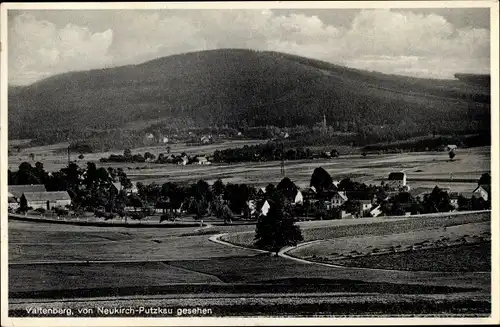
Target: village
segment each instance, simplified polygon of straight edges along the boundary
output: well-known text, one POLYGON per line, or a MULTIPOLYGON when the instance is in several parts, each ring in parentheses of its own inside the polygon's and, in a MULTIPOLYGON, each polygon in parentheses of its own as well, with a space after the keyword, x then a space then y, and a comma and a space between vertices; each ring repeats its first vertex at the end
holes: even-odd
MULTIPOLYGON (((423 191, 419 188, 412 189, 405 172, 392 172, 378 185, 360 183, 350 179, 334 180, 326 170, 320 167, 314 170, 308 188, 300 188, 286 176, 276 185, 270 184, 259 187, 243 184, 225 184, 221 179, 210 185, 202 179, 194 184, 168 182, 162 185, 154 182, 147 185, 140 182, 131 182, 123 169, 99 168, 89 162, 87 169, 82 169, 73 163, 66 169, 53 173, 40 171, 38 162, 35 168, 25 162, 19 171, 12 173, 12 179, 31 181, 44 180, 46 184, 8 185, 9 212, 31 216, 52 217, 56 219, 78 219, 84 216, 108 220, 117 219, 124 221, 128 218, 150 222, 170 221, 223 219, 225 223, 241 220, 256 221, 262 216, 267 216, 273 194, 279 193, 287 204, 296 220, 317 220, 342 219, 387 216, 406 216, 430 213, 490 209, 491 178, 488 173, 478 176, 478 185, 468 192, 455 192, 449 188, 436 186, 432 191, 423 191), (61 183, 54 185, 55 175, 59 178, 55 183, 61 183), (39 178, 31 178, 38 174, 39 178)), ((209 164, 208 160, 197 157, 199 164, 209 164)))

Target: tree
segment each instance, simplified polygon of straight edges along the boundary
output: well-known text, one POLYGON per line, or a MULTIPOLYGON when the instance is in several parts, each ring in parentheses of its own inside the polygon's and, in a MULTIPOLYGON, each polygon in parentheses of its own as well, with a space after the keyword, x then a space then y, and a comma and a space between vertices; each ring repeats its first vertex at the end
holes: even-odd
POLYGON ((480 178, 478 182, 478 185, 491 185, 491 175, 488 173, 483 173, 480 178))
POLYGON ((321 192, 321 191, 329 189, 332 186, 333 182, 332 178, 328 172, 324 169, 321 167, 317 167, 313 172, 310 182, 310 186, 315 188, 317 192, 321 192))
POLYGON ((125 149, 123 155, 126 159, 130 159, 132 156, 131 150, 129 149, 125 149))
POLYGON ((270 208, 266 216, 260 216, 256 226, 255 239, 255 245, 259 248, 275 252, 277 256, 280 249, 285 246, 295 246, 299 242, 303 241, 303 237, 299 226, 295 225, 293 217, 289 209, 284 206, 284 198, 277 194, 270 202, 270 208))
POLYGON ((84 159, 84 155, 82 154, 81 153, 78 157, 78 159, 83 160, 84 159))
POLYGON ((288 177, 284 177, 278 184, 276 188, 279 192, 280 192, 285 196, 287 200, 292 201, 293 201, 297 193, 298 189, 298 188, 288 177))
POLYGON ((219 196, 224 194, 225 190, 225 186, 221 179, 219 179, 215 181, 212 186, 212 191, 215 197, 219 197, 219 196))

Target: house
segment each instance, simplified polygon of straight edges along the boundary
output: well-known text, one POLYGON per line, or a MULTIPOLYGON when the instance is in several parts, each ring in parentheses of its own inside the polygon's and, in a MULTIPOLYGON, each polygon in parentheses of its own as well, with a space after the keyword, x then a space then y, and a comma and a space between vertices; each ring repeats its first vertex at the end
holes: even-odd
POLYGON ((262 206, 260 210, 261 215, 262 215, 266 216, 270 208, 270 205, 268 201, 266 200, 262 206))
POLYGON ((190 160, 186 157, 182 157, 178 159, 177 164, 180 165, 187 165, 189 161, 190 160))
POLYGON ((391 187, 396 188, 401 188, 407 185, 407 177, 405 173, 403 172, 391 172, 389 175, 387 184, 391 187))
POLYGON ((312 186, 303 191, 302 194, 303 200, 308 200, 310 201, 315 199, 317 195, 316 187, 312 186))
POLYGON ((112 185, 114 189, 118 192, 120 192, 123 188, 122 184, 119 182, 112 182, 112 185))
POLYGON ((295 204, 302 204, 304 199, 303 196, 302 192, 299 190, 298 189, 293 202, 295 204))
POLYGON ((250 214, 253 216, 257 211, 257 205, 255 200, 249 200, 248 202, 247 200, 247 205, 250 211, 250 214))
POLYGON ((203 156, 199 156, 194 159, 195 163, 201 165, 208 165, 212 163, 207 159, 207 158, 203 156))
POLYGON ((147 138, 145 139, 152 140, 154 139, 154 135, 151 133, 147 133, 145 137, 147 138))
POLYGON ((137 194, 138 192, 137 182, 131 182, 132 186, 128 191, 127 189, 127 193, 128 195, 133 194, 137 194))
POLYGON ((337 190, 331 199, 330 204, 331 202, 331 206, 336 208, 342 206, 348 199, 345 193, 345 192, 338 191, 337 190))
POLYGON ((376 217, 380 215, 381 213, 382 215, 381 206, 380 204, 379 206, 378 206, 372 210, 371 209, 370 214, 372 217, 376 217))
POLYGON ((491 186, 489 185, 484 184, 480 185, 473 190, 473 193, 478 194, 484 201, 488 201, 491 190, 491 186))
POLYGON ((200 138, 200 142, 203 144, 209 144, 212 140, 212 136, 210 135, 207 136, 205 135, 200 138))
POLYGON ((360 210, 361 214, 362 214, 370 209, 371 209, 372 205, 372 201, 370 200, 359 200, 360 204, 360 210))
POLYGON ((449 151, 453 151, 457 149, 458 148, 457 145, 451 144, 450 144, 446 146, 446 150, 449 151))
POLYGON ((262 188, 258 189, 257 194, 256 193, 257 197, 263 198, 264 197, 266 193, 266 188, 264 187, 260 187, 262 188))
POLYGON ((64 207, 71 204, 71 199, 67 191, 58 191, 54 192, 24 192, 22 196, 26 201, 28 207, 32 207, 33 209, 42 208, 49 210, 55 207, 64 207))
POLYGON ((460 196, 464 197, 466 199, 470 199, 474 197, 481 196, 477 193, 469 192, 460 192, 462 193, 456 192, 451 192, 449 195, 451 205, 456 209, 459 207, 458 200, 460 196))
POLYGON ((163 137, 162 142, 162 143, 166 144, 164 143, 169 143, 169 138, 167 137, 163 137))
POLYGON ((8 197, 10 198, 14 198, 18 200, 20 199, 24 192, 46 192, 46 190, 45 185, 41 184, 33 184, 31 185, 9 185, 8 188, 8 197))

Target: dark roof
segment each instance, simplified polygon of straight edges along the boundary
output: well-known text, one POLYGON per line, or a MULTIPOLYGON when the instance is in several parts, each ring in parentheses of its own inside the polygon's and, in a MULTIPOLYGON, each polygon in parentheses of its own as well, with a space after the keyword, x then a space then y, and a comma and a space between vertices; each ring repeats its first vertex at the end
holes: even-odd
POLYGON ((8 188, 8 192, 18 198, 22 196, 23 193, 28 192, 45 192, 46 190, 45 186, 42 184, 35 184, 31 185, 9 185, 8 188))
POLYGON ((57 191, 55 192, 25 192, 24 195, 27 201, 48 201, 67 200, 71 200, 71 199, 67 191, 57 191))
POLYGON ((387 179, 392 180, 403 180, 405 176, 405 173, 401 172, 393 172, 389 174, 389 178, 387 179))

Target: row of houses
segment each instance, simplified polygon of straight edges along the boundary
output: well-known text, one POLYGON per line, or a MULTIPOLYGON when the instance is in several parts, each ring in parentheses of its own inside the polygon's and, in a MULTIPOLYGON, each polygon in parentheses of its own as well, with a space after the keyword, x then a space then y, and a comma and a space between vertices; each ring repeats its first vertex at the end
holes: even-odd
MULTIPOLYGON (((394 195, 400 192, 410 192, 410 187, 407 183, 406 173, 402 172, 395 172, 390 174, 387 183, 392 191, 387 193, 383 199, 379 198, 375 195, 372 199, 356 199, 359 204, 359 212, 348 213, 344 211, 340 211, 341 218, 370 216, 376 217, 382 214, 380 202, 390 200, 391 195, 394 195)), ((338 190, 327 191, 320 195, 313 186, 303 190, 297 189, 290 204, 295 205, 303 204, 305 200, 312 204, 322 200, 326 210, 338 209, 344 205, 349 199, 347 192, 338 190)), ((466 199, 477 198, 481 198, 485 201, 488 201, 490 195, 491 189, 490 185, 479 185, 469 192, 453 192, 449 189, 445 188, 441 189, 449 194, 450 201, 452 206, 458 209, 458 200, 461 195, 466 199)), ((266 215, 270 206, 269 202, 266 200, 260 209, 256 207, 256 200, 250 200, 248 204, 253 215, 259 210, 260 214, 266 215)), ((263 197, 266 191, 265 188, 261 188, 256 195, 263 197)), ((426 192, 422 192, 416 195, 423 199, 425 195, 430 194, 432 190, 426 192)), ((336 188, 339 182, 334 180, 333 184, 336 188)))

